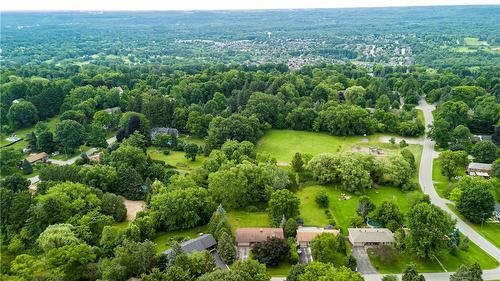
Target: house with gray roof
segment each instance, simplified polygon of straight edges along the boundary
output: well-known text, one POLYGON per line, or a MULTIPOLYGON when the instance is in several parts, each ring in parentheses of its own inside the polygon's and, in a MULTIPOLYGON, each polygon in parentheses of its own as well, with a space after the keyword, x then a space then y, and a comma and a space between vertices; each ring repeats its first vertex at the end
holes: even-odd
POLYGON ((178 130, 174 128, 162 127, 154 127, 156 128, 152 128, 150 133, 151 139, 153 139, 158 135, 162 135, 166 134, 167 135, 173 135, 178 138, 179 134, 178 130))
POLYGON ((491 174, 492 170, 492 164, 471 162, 468 166, 467 169, 467 173, 471 176, 480 176, 485 178, 489 178, 491 174))
POLYGON ((392 232, 388 229, 384 228, 348 228, 349 236, 348 236, 350 243, 354 246, 359 246, 380 245, 386 245, 394 243, 394 236, 392 232))
MULTIPOLYGON (((215 259, 216 266, 224 270, 228 269, 228 266, 224 262, 216 250, 217 246, 217 242, 211 234, 203 234, 193 239, 182 242, 181 245, 182 250, 187 254, 192 253, 196 251, 206 251, 210 252, 215 259)), ((171 249, 168 249, 161 253, 167 255, 171 253, 171 249)))

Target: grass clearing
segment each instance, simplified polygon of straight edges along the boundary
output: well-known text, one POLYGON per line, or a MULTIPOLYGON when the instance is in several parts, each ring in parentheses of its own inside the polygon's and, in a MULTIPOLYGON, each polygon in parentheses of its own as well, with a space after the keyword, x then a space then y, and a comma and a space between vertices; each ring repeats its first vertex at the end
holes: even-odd
POLYGON ((281 263, 274 267, 266 266, 266 272, 272 276, 287 276, 290 269, 292 265, 289 264, 288 261, 282 261, 281 263))
POLYGON ((126 221, 121 222, 117 222, 113 223, 113 225, 111 226, 121 229, 126 229, 128 226, 130 222, 125 220, 126 221))
MULTIPOLYGON (((342 137, 330 135, 326 133, 311 132, 305 131, 283 130, 270 130, 257 142, 257 152, 268 153, 274 157, 278 162, 287 163, 291 162, 293 155, 297 152, 304 154, 310 154, 314 156, 323 153, 329 153, 348 152, 353 151, 353 147, 372 147, 384 149, 384 156, 398 154, 401 150, 398 144, 393 145, 388 143, 380 143, 381 134, 376 134, 365 137, 361 136, 342 137)), ((422 149, 420 145, 411 145, 408 147, 415 155, 415 157, 419 162, 422 149)))
POLYGON ((349 144, 359 142, 364 137, 344 137, 332 136, 326 133, 320 133, 303 131, 285 130, 270 130, 258 141, 257 148, 257 152, 263 152, 271 154, 279 162, 290 162, 294 154, 297 152, 304 154, 316 155, 322 153, 336 153, 342 151, 350 151, 351 147, 349 144))
POLYGON ((500 223, 495 223, 487 222, 482 225, 475 224, 471 222, 464 218, 462 214, 460 214, 454 205, 450 204, 446 205, 461 219, 465 222, 471 227, 478 233, 487 239, 493 244, 497 247, 500 247, 500 223))
MULTIPOLYGON (((321 190, 325 190, 329 198, 330 203, 329 208, 338 226, 342 229, 343 233, 347 233, 347 229, 349 225, 349 220, 357 215, 356 212, 359 196, 347 193, 342 191, 334 185, 329 186, 319 185, 313 185, 300 189, 297 194, 301 201, 300 210, 300 217, 304 219, 305 226, 318 226, 322 227, 328 225, 328 220, 325 214, 325 209, 319 207, 315 201, 315 197, 321 190), (339 200, 341 193, 347 194, 352 197, 348 200, 339 200)), ((369 196, 376 205, 384 201, 391 201, 395 202, 403 213, 407 212, 411 202, 421 194, 420 190, 409 192, 403 192, 398 188, 385 186, 378 188, 373 188, 366 191, 364 195, 369 196)))
MULTIPOLYGON (((11 147, 17 149, 21 149, 25 148, 28 144, 28 142, 26 139, 26 135, 34 131, 35 129, 35 125, 28 127, 19 129, 14 131, 17 137, 21 138, 25 138, 24 139, 8 147, 11 147)), ((59 121, 59 117, 55 117, 42 121, 45 122, 50 130, 54 131, 55 127, 59 121)), ((2 147, 10 143, 10 142, 5 139, 11 135, 2 132, 0 135, 0 147, 2 147)))
POLYGON ((192 239, 197 237, 201 233, 205 233, 207 229, 207 225, 203 225, 205 226, 201 226, 189 229, 167 232, 162 232, 157 234, 153 241, 156 245, 156 250, 157 254, 158 254, 170 248, 173 242, 176 241, 180 242, 186 239, 192 239))
POLYGON ((175 167, 180 170, 190 170, 201 166, 205 158, 203 155, 197 155, 196 160, 192 161, 186 159, 184 152, 180 151, 172 151, 167 155, 163 154, 163 150, 154 147, 150 147, 146 150, 148 154, 152 159, 164 161, 165 163, 175 167))
POLYGON ((270 227, 271 224, 267 212, 264 210, 258 212, 238 211, 228 211, 227 214, 228 219, 234 231, 238 228, 245 227, 270 227))
MULTIPOLYGON (((470 264, 476 262, 478 262, 483 270, 496 268, 498 266, 498 262, 492 257, 483 251, 475 244, 471 240, 468 251, 458 250, 458 254, 455 256, 451 255, 446 249, 441 251, 437 257, 447 271, 455 271, 463 264, 470 264)), ((419 272, 443 272, 444 270, 436 260, 421 260, 416 258, 412 258, 408 253, 400 253, 395 257, 391 263, 384 263, 374 256, 372 251, 370 249, 368 252, 372 265, 382 274, 390 274, 401 273, 409 263, 415 264, 419 272)))
POLYGON ((485 41, 482 41, 478 39, 480 38, 470 37, 466 37, 464 38, 464 42, 466 45, 473 46, 486 46, 489 44, 485 41))

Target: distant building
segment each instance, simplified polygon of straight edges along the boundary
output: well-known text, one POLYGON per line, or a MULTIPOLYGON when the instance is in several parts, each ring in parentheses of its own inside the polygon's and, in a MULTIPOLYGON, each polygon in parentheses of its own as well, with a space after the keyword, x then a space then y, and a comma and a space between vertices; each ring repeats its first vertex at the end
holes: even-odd
POLYGON ((480 176, 485 178, 489 178, 491 174, 492 170, 492 164, 481 163, 477 163, 473 162, 468 165, 467 170, 468 175, 473 176, 480 176))
MULTIPOLYGON (((219 255, 216 249, 217 243, 213 236, 210 234, 204 234, 196 238, 186 241, 181 244, 181 247, 184 252, 188 254, 192 253, 196 251, 206 251, 210 252, 215 259, 216 266, 224 270, 228 269, 228 266, 224 263, 222 259, 219 255)), ((169 254, 171 251, 171 249, 168 249, 161 254, 169 254)))
POLYGON ((43 152, 41 153, 33 153, 28 156, 25 160, 31 164, 41 161, 41 162, 45 162, 48 160, 49 156, 47 153, 43 152))
POLYGON ((388 229, 384 228, 348 228, 349 236, 348 236, 350 243, 354 246, 380 245, 386 245, 394 243, 394 236, 392 232, 388 229))
POLYGON ((284 234, 282 228, 238 228, 236 231, 236 242, 238 247, 252 247, 256 243, 265 241, 269 238, 277 238, 284 239, 284 234))
POLYGON ((162 135, 165 134, 170 135, 174 135, 178 138, 179 134, 178 130, 174 128, 162 127, 158 127, 151 129, 150 135, 152 140, 153 139, 158 135, 162 135))
POLYGON ((300 247, 308 247, 313 239, 319 235, 325 233, 329 233, 336 236, 340 233, 340 231, 336 229, 328 229, 316 227, 300 227, 297 229, 296 240, 300 247))
POLYGON ((110 108, 107 108, 103 110, 109 114, 119 113, 121 112, 121 108, 119 107, 114 107, 110 108))

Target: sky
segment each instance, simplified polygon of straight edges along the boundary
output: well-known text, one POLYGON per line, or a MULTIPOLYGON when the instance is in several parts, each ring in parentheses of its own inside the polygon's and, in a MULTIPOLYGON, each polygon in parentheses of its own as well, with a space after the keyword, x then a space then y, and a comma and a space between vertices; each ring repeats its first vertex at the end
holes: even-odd
POLYGON ((336 8, 359 7, 380 7, 403 6, 419 6, 448 5, 495 4, 500 5, 500 0, 395 0, 314 0, 204 0, 5 0, 0 2, 0 11, 68 10, 94 10, 98 11, 117 10, 218 10, 263 9, 288 9, 311 8, 336 8))

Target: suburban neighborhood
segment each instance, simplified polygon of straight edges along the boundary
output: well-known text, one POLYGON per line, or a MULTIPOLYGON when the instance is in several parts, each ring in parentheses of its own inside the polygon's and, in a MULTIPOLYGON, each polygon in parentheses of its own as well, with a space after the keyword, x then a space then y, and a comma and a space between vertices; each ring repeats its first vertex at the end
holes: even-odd
POLYGON ((500 6, 483 0, 472 3, 401 1, 246 1, 93 1, 19 0, 2 2, 0 34, 0 281, 498 281, 500 277, 500 6))

